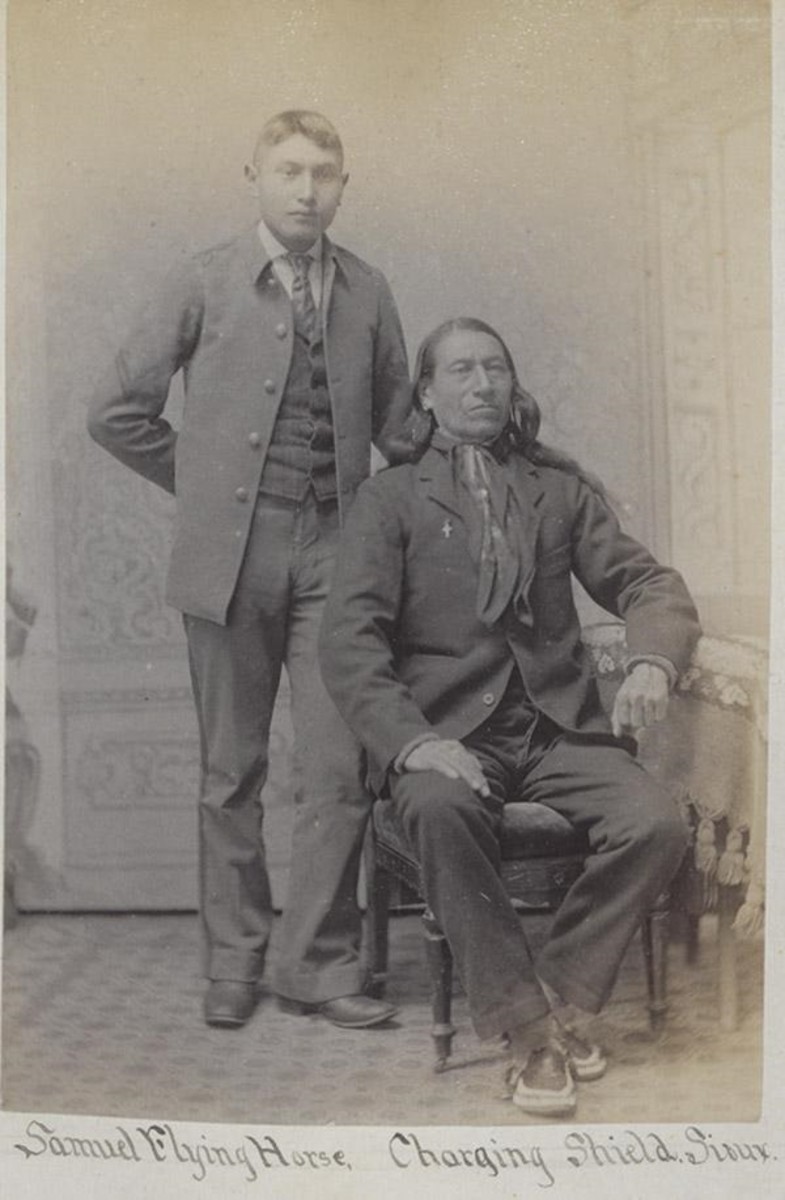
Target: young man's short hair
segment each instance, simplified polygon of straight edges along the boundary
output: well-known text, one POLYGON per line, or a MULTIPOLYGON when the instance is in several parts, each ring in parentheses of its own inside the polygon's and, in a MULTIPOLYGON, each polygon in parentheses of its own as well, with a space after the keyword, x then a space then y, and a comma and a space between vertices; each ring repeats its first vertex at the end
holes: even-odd
POLYGON ((254 153, 254 162, 258 164, 265 147, 274 146, 292 136, 299 134, 309 139, 322 149, 336 153, 343 164, 343 148, 341 140, 336 130, 329 120, 319 113, 307 110, 289 110, 278 114, 266 122, 258 137, 254 153))

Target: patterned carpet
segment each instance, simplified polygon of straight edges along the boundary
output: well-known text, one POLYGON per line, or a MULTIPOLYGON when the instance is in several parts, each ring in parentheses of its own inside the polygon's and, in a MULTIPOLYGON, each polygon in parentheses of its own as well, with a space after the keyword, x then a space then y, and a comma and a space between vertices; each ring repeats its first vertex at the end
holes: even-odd
MULTIPOLYGON (((459 1030, 450 1069, 439 1076, 432 1071, 427 985, 417 916, 398 916, 391 923, 392 999, 402 1006, 396 1022, 373 1031, 342 1032, 315 1016, 299 1017, 280 1012, 272 996, 264 994, 252 1021, 240 1031, 211 1030, 202 1023, 197 920, 194 916, 58 916, 23 916, 4 942, 3 1105, 7 1110, 150 1116, 163 1119, 294 1124, 386 1124, 494 1125, 534 1123, 502 1097, 502 1049, 479 1042, 472 1033, 463 996, 456 997, 454 1019, 459 1030)), ((715 932, 711 918, 704 918, 699 966, 686 966, 682 946, 672 946, 669 992, 672 1006, 665 1035, 652 1041, 642 1000, 644 987, 640 948, 632 946, 612 1001, 593 1027, 611 1057, 611 1068, 604 1079, 581 1087, 577 1117, 583 1122, 751 1121, 758 1117, 761 1073, 762 942, 740 942, 741 1021, 738 1030, 724 1034, 717 1025, 715 932)), ((529 918, 533 938, 543 935, 545 918, 529 918)))

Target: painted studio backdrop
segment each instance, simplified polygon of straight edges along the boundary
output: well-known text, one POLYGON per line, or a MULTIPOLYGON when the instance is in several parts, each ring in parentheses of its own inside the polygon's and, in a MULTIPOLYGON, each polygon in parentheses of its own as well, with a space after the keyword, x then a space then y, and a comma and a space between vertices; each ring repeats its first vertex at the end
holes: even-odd
MULTIPOLYGON (((769 358, 769 15, 758 0, 495 0, 481 7, 461 0, 223 0, 11 0, 9 17, 8 550, 13 582, 33 608, 25 648, 9 660, 9 686, 37 762, 13 830, 20 907, 73 909, 188 908, 195 906, 198 747, 179 615, 162 602, 173 502, 89 443, 84 412, 94 382, 147 296, 177 258, 231 235, 257 218, 241 174, 261 122, 284 107, 316 107, 333 120, 344 138, 350 181, 331 235, 383 269, 396 295, 412 356, 422 335, 451 314, 476 314, 501 330, 545 415, 544 435, 597 471, 614 493, 628 528, 685 574, 710 633, 761 636, 766 626, 769 358)), ((284 898, 290 779, 286 694, 279 704, 265 827, 279 904, 284 898)))

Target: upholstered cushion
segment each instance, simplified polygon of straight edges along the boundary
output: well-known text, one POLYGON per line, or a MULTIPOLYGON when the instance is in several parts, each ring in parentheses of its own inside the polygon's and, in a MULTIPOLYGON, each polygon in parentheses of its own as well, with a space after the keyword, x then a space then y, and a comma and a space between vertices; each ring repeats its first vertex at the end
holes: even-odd
POLYGON ((534 803, 512 803, 505 806, 500 840, 501 844, 502 859, 507 860, 522 858, 561 856, 573 854, 588 853, 588 845, 585 837, 575 831, 572 825, 563 817, 545 805, 534 803))
MULTIPOLYGON (((512 803, 505 806, 500 840, 503 861, 527 858, 559 857, 589 852, 584 838, 577 834, 567 820, 546 806, 535 803, 512 803)), ((377 838, 410 860, 415 861, 397 817, 394 805, 382 799, 375 804, 373 810, 373 822, 377 838)))

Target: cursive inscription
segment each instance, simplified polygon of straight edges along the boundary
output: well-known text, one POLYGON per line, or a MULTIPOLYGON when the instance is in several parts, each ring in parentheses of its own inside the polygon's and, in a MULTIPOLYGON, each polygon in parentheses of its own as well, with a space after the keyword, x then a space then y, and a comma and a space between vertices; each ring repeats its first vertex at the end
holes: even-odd
POLYGON ((555 1180, 539 1146, 500 1145, 495 1137, 489 1137, 488 1142, 477 1145, 449 1147, 439 1146, 412 1132, 405 1133, 397 1131, 389 1138, 388 1151, 397 1168, 406 1169, 412 1166, 423 1168, 437 1167, 458 1168, 475 1168, 493 1178, 511 1169, 532 1168, 538 1175, 537 1184, 541 1187, 552 1187, 555 1180))
POLYGON ((550 1189, 578 1173, 595 1178, 597 1168, 612 1173, 654 1169, 687 1180, 702 1167, 722 1166, 738 1173, 759 1172, 778 1160, 766 1141, 737 1140, 694 1125, 662 1132, 638 1128, 602 1133, 581 1128, 537 1130, 537 1140, 525 1140, 525 1131, 452 1131, 451 1135, 423 1130, 378 1130, 360 1143, 344 1130, 344 1146, 333 1143, 334 1131, 312 1131, 312 1144, 295 1143, 297 1131, 230 1130, 220 1133, 197 1132, 161 1121, 134 1125, 119 1123, 99 1136, 80 1136, 33 1118, 13 1147, 27 1162, 41 1158, 78 1159, 87 1167, 92 1162, 169 1166, 187 1173, 196 1183, 221 1177, 234 1195, 229 1179, 252 1184, 273 1174, 331 1176, 353 1169, 345 1144, 358 1156, 363 1170, 375 1160, 394 1174, 406 1171, 408 1180, 425 1174, 436 1182, 447 1171, 460 1191, 470 1178, 505 1179, 519 1188, 550 1189))
POLYGON ((324 1150, 284 1146, 272 1135, 247 1135, 234 1144, 225 1144, 211 1140, 205 1133, 196 1138, 181 1137, 169 1123, 153 1123, 131 1129, 116 1125, 116 1137, 86 1138, 66 1135, 38 1120, 30 1120, 25 1131, 25 1140, 14 1145, 28 1159, 46 1156, 92 1160, 123 1159, 136 1162, 177 1163, 189 1169, 192 1179, 203 1181, 210 1170, 238 1170, 249 1183, 257 1180, 261 1173, 275 1168, 304 1169, 310 1172, 333 1168, 352 1169, 343 1149, 324 1150))
POLYGON ((571 1131, 563 1141, 568 1152, 567 1161, 572 1167, 636 1166, 646 1163, 684 1163, 695 1166, 710 1162, 730 1163, 743 1161, 765 1163, 773 1156, 766 1143, 731 1142, 715 1139, 712 1134, 693 1125, 686 1128, 683 1135, 686 1146, 674 1142, 669 1144, 656 1132, 642 1133, 627 1129, 622 1136, 610 1135, 603 1139, 584 1131, 571 1131))

